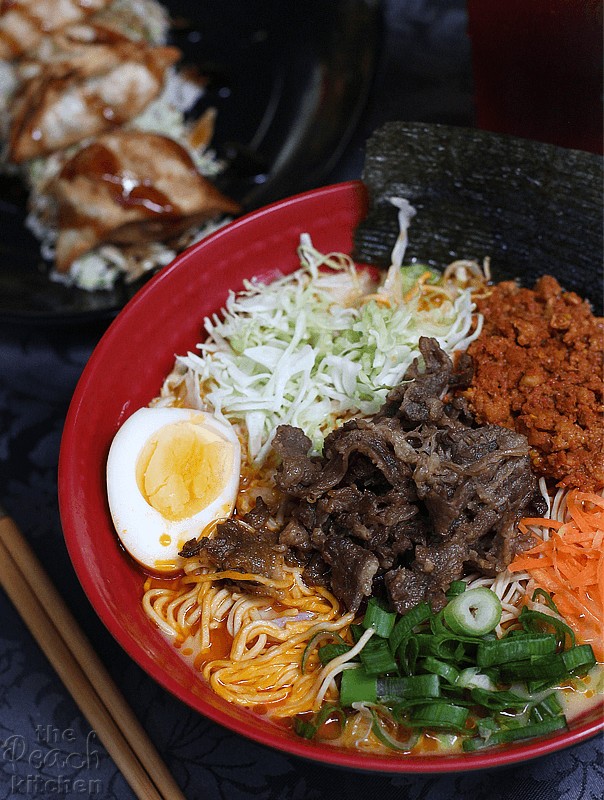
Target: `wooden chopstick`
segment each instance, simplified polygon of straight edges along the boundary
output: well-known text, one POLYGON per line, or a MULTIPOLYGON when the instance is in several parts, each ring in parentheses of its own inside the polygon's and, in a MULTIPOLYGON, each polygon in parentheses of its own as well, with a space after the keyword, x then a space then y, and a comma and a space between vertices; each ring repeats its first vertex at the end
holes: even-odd
POLYGON ((118 767, 140 800, 186 800, 142 727, 111 678, 15 523, 0 507, 0 582, 18 612, 118 767))

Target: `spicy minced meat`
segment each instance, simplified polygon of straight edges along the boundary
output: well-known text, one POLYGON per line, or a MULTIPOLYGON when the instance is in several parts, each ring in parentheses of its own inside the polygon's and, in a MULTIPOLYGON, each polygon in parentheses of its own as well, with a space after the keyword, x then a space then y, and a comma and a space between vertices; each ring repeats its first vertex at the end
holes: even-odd
POLYGON ((477 308, 484 316, 484 329, 468 350, 474 362, 475 374, 472 384, 464 393, 479 423, 492 423, 512 428, 528 437, 533 471, 560 487, 578 487, 585 491, 601 489, 604 485, 603 319, 595 317, 589 305, 573 292, 565 292, 552 276, 543 276, 536 284, 534 290, 519 287, 514 281, 499 283, 487 297, 477 300, 477 308))

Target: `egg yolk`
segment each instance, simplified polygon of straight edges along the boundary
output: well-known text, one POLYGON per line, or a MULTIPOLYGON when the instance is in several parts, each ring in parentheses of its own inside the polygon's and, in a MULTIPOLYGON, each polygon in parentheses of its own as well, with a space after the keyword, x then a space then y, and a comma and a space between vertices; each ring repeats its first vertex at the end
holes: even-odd
POLYGON ((177 521, 191 517, 213 502, 221 493, 232 472, 234 451, 233 445, 208 429, 189 421, 181 421, 163 426, 145 444, 138 459, 136 473, 138 487, 146 501, 169 521, 177 521))

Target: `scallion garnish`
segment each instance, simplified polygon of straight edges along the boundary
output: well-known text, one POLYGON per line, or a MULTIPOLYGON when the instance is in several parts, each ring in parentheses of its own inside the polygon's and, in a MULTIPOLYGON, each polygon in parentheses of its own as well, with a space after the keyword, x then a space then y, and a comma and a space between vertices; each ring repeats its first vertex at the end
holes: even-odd
POLYGON ((295 733, 302 738, 309 739, 313 738, 319 729, 313 724, 298 716, 294 717, 293 724, 295 733))
POLYGON ((308 660, 312 652, 322 640, 327 639, 335 639, 338 643, 343 645, 346 644, 343 638, 336 632, 322 630, 315 633, 311 638, 307 644, 302 655, 301 666, 302 674, 306 671, 308 660))
POLYGON ((435 673, 404 677, 392 677, 378 678, 376 686, 377 697, 381 699, 388 698, 433 698, 441 696, 439 676, 435 673))
POLYGON ((499 640, 483 641, 478 645, 476 658, 478 666, 487 667, 516 661, 538 655, 543 655, 554 653, 557 648, 557 639, 553 634, 528 634, 521 636, 505 637, 499 640))
POLYGON ((466 637, 461 637, 456 634, 450 633, 442 633, 437 635, 421 634, 417 635, 419 650, 420 655, 432 655, 437 658, 453 661, 457 663, 468 659, 466 651, 466 644, 470 649, 475 649, 479 640, 466 637))
POLYGON ((341 717, 343 713, 339 707, 332 704, 324 704, 321 709, 312 715, 310 719, 299 716, 294 717, 294 731, 303 738, 311 739, 316 735, 321 727, 328 719, 334 713, 341 717))
POLYGON ((422 662, 422 666, 426 671, 440 676, 446 680, 451 684, 455 684, 459 678, 460 672, 456 667, 449 663, 442 661, 431 656, 427 656, 422 662))
POLYGON ((511 691, 501 690, 489 690, 478 687, 473 687, 470 691, 472 699, 479 705, 490 710, 495 710, 499 711, 507 709, 523 709, 530 703, 527 699, 511 691))
POLYGON ((490 676, 480 671, 480 668, 475 666, 464 669, 459 674, 456 682, 458 686, 469 689, 478 688, 492 691, 496 688, 494 682, 490 676))
POLYGON ((416 627, 427 621, 431 618, 432 614, 430 607, 427 602, 420 602, 402 617, 395 625, 389 639, 390 648, 393 653, 397 652, 399 646, 404 639, 411 634, 416 627))
POLYGON ((336 643, 329 643, 320 647, 319 647, 317 652, 322 665, 324 666, 335 658, 351 650, 353 648, 349 645, 336 643))
POLYGON ((557 607, 550 594, 542 588, 538 587, 534 592, 532 596, 532 602, 535 602, 537 597, 542 597, 551 610, 555 612, 559 616, 561 616, 559 611, 557 607))
POLYGON ((466 591, 467 585, 465 581, 452 581, 446 593, 447 597, 452 598, 466 591))
POLYGON ((417 733, 413 733, 409 740, 402 742, 389 733, 385 725, 374 707, 370 707, 373 722, 372 727, 372 732, 387 748, 408 752, 417 744, 419 737, 417 733))
POLYGON ((398 665, 388 646, 388 642, 382 638, 372 637, 360 652, 360 659, 368 675, 380 675, 398 671, 398 665))
MULTIPOLYGON (((543 697, 543 691, 554 687, 562 681, 586 673, 596 662, 591 645, 571 646, 564 650, 567 638, 574 642, 567 625, 557 618, 539 611, 523 610, 518 623, 498 639, 493 631, 501 618, 501 604, 496 594, 487 589, 467 590, 463 581, 451 591, 452 598, 442 611, 435 614, 424 601, 400 617, 389 610, 383 601, 370 600, 363 623, 349 626, 354 642, 364 641, 356 647, 361 665, 344 670, 341 677, 340 707, 371 713, 373 734, 386 746, 399 750, 409 750, 410 744, 396 739, 397 729, 430 729, 455 731, 464 737, 464 749, 470 750, 545 734, 565 726, 566 721, 554 690, 543 697), (510 691, 509 684, 523 685, 519 691, 510 691), (365 641, 370 630, 377 632, 365 641), (471 714, 472 726, 465 725, 471 714)), ((318 648, 322 665, 353 648, 334 634, 331 641, 318 648)), ((300 735, 310 736, 318 718, 299 720, 300 735)), ((313 647, 330 635, 323 631, 318 639, 310 640, 313 647)))
POLYGON ((592 647, 588 644, 583 644, 562 652, 561 657, 569 673, 574 674, 583 674, 589 671, 596 663, 596 659, 592 647))
POLYGON ((458 730, 462 731, 466 730, 465 725, 469 713, 467 707, 445 703, 434 702, 420 705, 414 708, 410 715, 409 724, 416 725, 420 725, 427 728, 442 728, 458 730))
POLYGON ((554 653, 549 655, 533 656, 520 660, 509 662, 502 665, 501 670, 502 679, 507 682, 522 681, 547 681, 550 686, 568 676, 568 671, 560 653, 554 653))
POLYGON ((410 634, 401 642, 396 652, 396 655, 401 666, 401 670, 408 675, 415 673, 417 660, 419 653, 418 637, 410 634))
POLYGON ((340 692, 340 703, 342 707, 349 707, 358 702, 369 703, 375 703, 377 700, 377 678, 374 676, 368 676, 363 668, 349 669, 342 673, 340 692))
POLYGON ((387 639, 391 635, 396 619, 396 613, 389 611, 386 602, 373 597, 368 600, 365 616, 362 625, 366 630, 370 627, 374 628, 376 636, 387 639))
POLYGON ((450 629, 447 628, 444 622, 444 609, 439 612, 431 617, 430 622, 430 629, 433 634, 437 635, 446 634, 450 633, 450 629))
POLYGON ((563 709, 554 692, 552 692, 532 707, 529 717, 529 723, 536 723, 548 718, 556 718, 563 714, 563 709))
POLYGON ((443 613, 445 621, 452 631, 461 635, 470 635, 481 636, 490 632, 500 623, 502 611, 501 602, 498 596, 490 589, 483 587, 479 587, 456 595, 445 607, 443 613))
POLYGON ((522 625, 524 630, 528 632, 537 632, 545 626, 549 626, 554 629, 558 637, 558 648, 564 648, 567 635, 570 639, 570 643, 573 648, 575 645, 575 635, 573 630, 564 622, 556 617, 546 613, 534 610, 529 610, 524 606, 519 616, 519 620, 522 625))
POLYGON ((479 737, 464 740, 463 745, 463 749, 467 752, 482 748, 482 747, 495 745, 544 735, 566 727, 566 719, 563 715, 558 717, 544 720, 538 723, 511 728, 502 729, 493 733, 486 741, 479 737))

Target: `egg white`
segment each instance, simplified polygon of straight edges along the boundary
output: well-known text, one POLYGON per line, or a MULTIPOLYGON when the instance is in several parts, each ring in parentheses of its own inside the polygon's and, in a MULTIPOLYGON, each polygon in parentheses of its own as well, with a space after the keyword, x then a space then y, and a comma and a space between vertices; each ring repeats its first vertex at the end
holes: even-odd
POLYGON ((186 561, 177 554, 187 540, 199 537, 209 524, 232 514, 239 486, 241 454, 240 442, 232 426, 222 423, 210 414, 190 409, 158 407, 138 409, 120 428, 111 445, 107 462, 107 487, 110 512, 120 541, 133 558, 144 567, 156 573, 167 575, 175 574, 186 561), (218 438, 231 444, 233 449, 232 469, 226 477, 220 494, 208 505, 188 518, 172 521, 165 517, 149 503, 142 493, 137 482, 137 462, 143 448, 150 438, 165 426, 184 420, 199 425, 210 438, 218 438))

